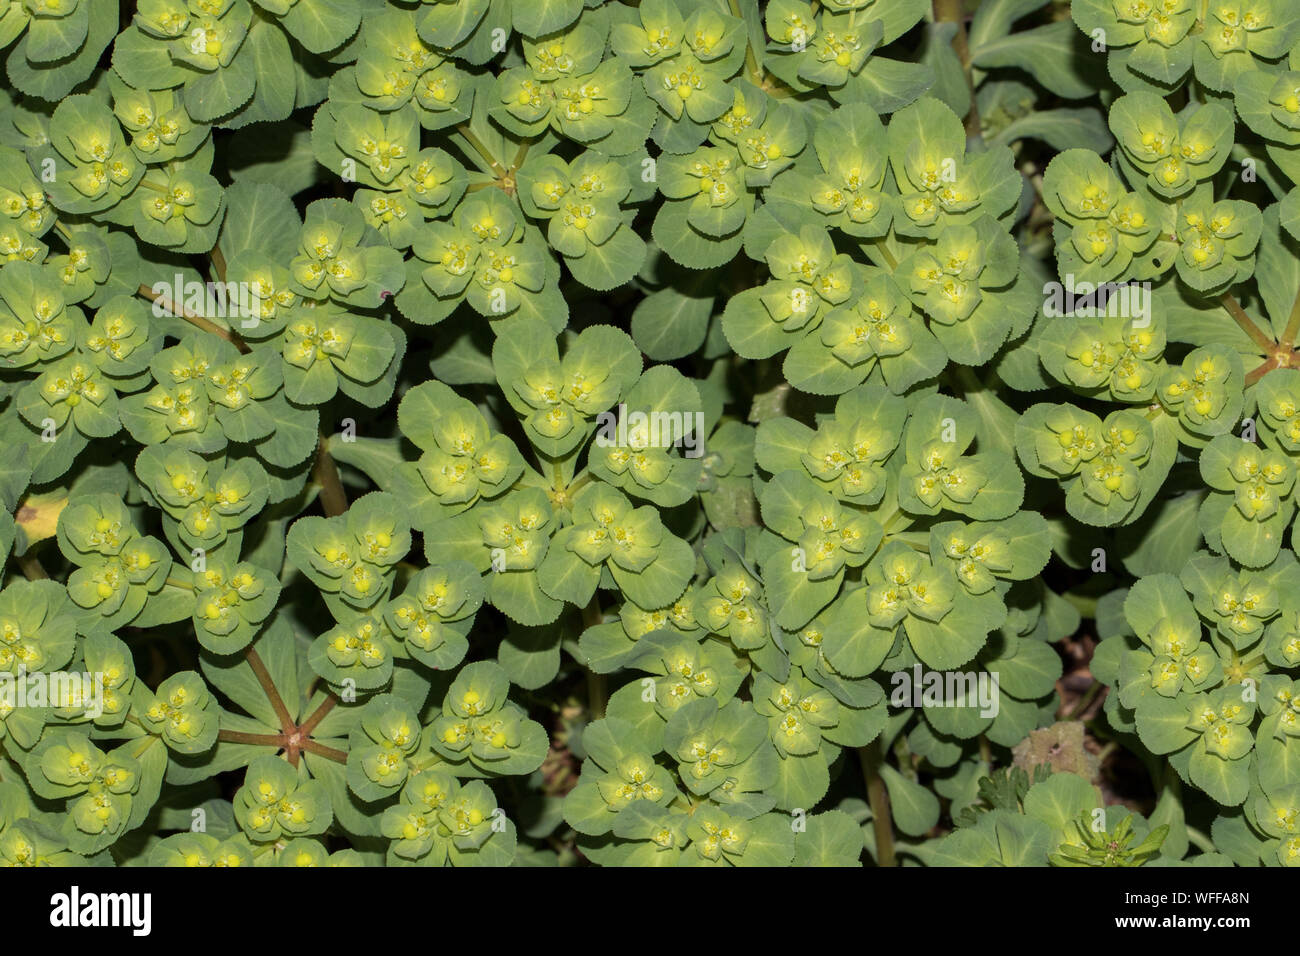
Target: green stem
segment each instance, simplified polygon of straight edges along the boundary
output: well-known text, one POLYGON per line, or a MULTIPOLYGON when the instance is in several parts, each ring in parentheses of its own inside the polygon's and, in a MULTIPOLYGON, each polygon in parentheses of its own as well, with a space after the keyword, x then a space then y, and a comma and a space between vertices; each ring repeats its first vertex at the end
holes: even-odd
POLYGON ((883 779, 879 772, 884 759, 879 735, 870 745, 857 748, 872 814, 876 846, 876 855, 878 866, 891 867, 896 865, 896 861, 888 795, 883 779))
POLYGON ((532 140, 525 140, 519 147, 511 164, 511 171, 518 171, 523 164, 528 154, 532 140))
POLYGON ((894 755, 898 762, 901 772, 913 782, 917 782, 918 774, 912 759, 910 748, 905 734, 900 733, 896 739, 893 748, 894 755))
POLYGON ((593 480, 593 475, 589 472, 584 472, 578 476, 575 480, 566 490, 570 500, 584 487, 593 480))
MULTIPOLYGON (((586 678, 589 716, 591 720, 601 719, 605 716, 607 703, 607 691, 605 675, 597 673, 586 667, 586 678)), ((596 594, 582 611, 584 627, 593 627, 603 622, 603 614, 596 594)))
POLYGON ((896 509, 889 516, 884 516, 883 533, 886 534, 893 533, 899 525, 906 527, 911 526, 911 517, 900 509, 896 509))
POLYGON ((732 16, 743 22, 746 46, 744 64, 745 70, 753 79, 756 85, 762 87, 765 80, 765 73, 759 66, 755 57, 753 47, 749 40, 749 34, 748 25, 740 9, 738 0, 728 0, 729 9, 732 16))
POLYGON ((192 591, 196 590, 192 583, 187 583, 171 577, 165 579, 165 585, 170 585, 174 587, 186 589, 192 591))
POLYGON ((267 668, 254 648, 250 646, 245 652, 245 657, 269 701, 280 723, 283 734, 292 734, 296 728, 294 721, 287 708, 267 668))
POLYGON ((236 346, 241 353, 248 353, 251 349, 238 335, 231 330, 226 329, 170 300, 167 296, 154 292, 148 285, 142 284, 137 288, 137 294, 152 302, 159 303, 167 312, 176 317, 181 318, 200 329, 222 337, 236 346))
POLYGON ((218 736, 219 741, 243 744, 265 746, 273 746, 281 749, 284 745, 283 735, 257 734, 234 731, 224 729, 219 731, 218 736))
POLYGON ((494 173, 499 176, 504 175, 506 171, 497 158, 489 151, 484 143, 472 131, 467 124, 462 123, 455 129, 465 141, 489 166, 494 173))
POLYGON ((146 750, 156 742, 162 744, 159 735, 147 734, 141 741, 140 745, 135 748, 131 751, 132 758, 137 760, 143 755, 146 750))
POLYGON ((870 244, 879 254, 891 271, 896 270, 898 265, 897 261, 887 247, 887 242, 885 236, 871 241, 870 244))
POLYGON ((218 279, 222 282, 225 282, 227 270, 227 264, 223 254, 218 246, 214 246, 210 252, 209 256, 218 279))
POLYGON ((347 764, 347 754, 343 751, 333 748, 328 747, 316 741, 308 739, 301 742, 300 746, 303 751, 313 753, 338 763, 347 764))
POLYGON ((413 774, 420 772, 443 762, 443 758, 435 752, 431 752, 422 757, 407 759, 408 771, 413 774))
POLYGON ((1106 686, 1099 681, 1095 681, 1062 720, 1069 721, 1077 719, 1088 707, 1096 698, 1106 686))
POLYGON ((607 689, 605 675, 596 673, 588 669, 586 674, 589 720, 598 720, 605 717, 607 702, 607 689))
POLYGON ((339 698, 331 691, 329 696, 305 722, 299 728, 299 733, 306 738, 334 708, 339 702, 339 698))
POLYGON ((1266 374, 1274 369, 1282 367, 1279 363, 1276 355, 1267 359, 1258 366, 1250 371, 1245 377, 1245 385, 1249 386, 1255 384, 1266 374))
POLYGON ((1265 334, 1254 322, 1230 292, 1224 292, 1220 298, 1221 304, 1239 326, 1263 351, 1266 356, 1272 354, 1276 348, 1276 343, 1265 334))
POLYGON ((255 846, 252 855, 255 860, 265 857, 269 854, 273 857, 275 853, 281 851, 285 848, 286 844, 283 840, 278 840, 273 842, 255 846))
POLYGON ((348 510, 348 502, 346 492, 342 484, 337 467, 327 448, 327 440, 322 431, 319 437, 316 459, 313 469, 313 477, 321 489, 320 495, 322 508, 327 517, 337 517, 348 510))

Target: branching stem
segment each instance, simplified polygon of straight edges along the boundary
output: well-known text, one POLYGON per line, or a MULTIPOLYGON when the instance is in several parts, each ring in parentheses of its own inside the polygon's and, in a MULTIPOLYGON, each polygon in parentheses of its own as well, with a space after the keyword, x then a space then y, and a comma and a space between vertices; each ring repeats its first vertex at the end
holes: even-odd
POLYGON ((1244 332, 1263 350, 1265 355, 1272 355, 1276 350, 1277 344, 1263 332, 1245 311, 1233 295, 1229 292, 1224 292, 1220 298, 1221 303, 1225 309, 1244 332))
POLYGON ((475 152, 487 163, 494 174, 500 177, 507 172, 498 159, 490 152, 482 141, 469 127, 468 123, 463 123, 456 127, 456 131, 475 152))
POLYGON ((217 335, 235 345, 241 353, 247 353, 251 350, 238 334, 188 310, 182 305, 172 302, 168 296, 154 292, 148 285, 142 284, 137 288, 137 294, 150 301, 156 303, 173 316, 183 319, 201 330, 217 335))
POLYGON ((890 251, 887 245, 886 236, 870 241, 870 246, 877 252, 891 271, 896 270, 898 265, 897 260, 890 251))
POLYGON ((218 732, 218 741, 242 744, 262 746, 274 746, 280 748, 284 747, 284 734, 258 734, 227 730, 223 729, 218 732))
POLYGON ((277 688, 266 666, 254 648, 250 646, 245 652, 245 657, 269 701, 280 723, 282 731, 286 734, 291 734, 297 730, 295 723, 277 688))
POLYGON ((302 741, 300 745, 302 750, 308 752, 313 753, 335 762, 346 764, 347 760, 347 754, 337 749, 328 747, 313 740, 308 739, 302 741))
POLYGON ((218 246, 214 246, 209 254, 214 270, 219 281, 225 282, 227 271, 227 264, 224 255, 218 246))
POLYGON ((527 156, 532 144, 532 140, 525 140, 520 145, 511 164, 511 171, 516 172, 521 168, 527 156))
POLYGON ((339 698, 331 691, 328 697, 309 717, 299 728, 299 732, 303 735, 309 735, 334 708, 339 702, 339 698))

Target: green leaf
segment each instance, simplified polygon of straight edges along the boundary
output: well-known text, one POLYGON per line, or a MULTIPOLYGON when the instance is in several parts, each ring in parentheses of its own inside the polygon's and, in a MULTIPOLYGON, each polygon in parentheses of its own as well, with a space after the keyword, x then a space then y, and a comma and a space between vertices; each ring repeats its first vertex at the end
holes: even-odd
POLYGON ((1099 795, 1095 787, 1086 779, 1074 773, 1054 772, 1050 777, 1030 787, 1023 800, 1024 815, 1040 821, 1050 828, 1057 842, 1074 842, 1077 838, 1076 825, 1081 813, 1092 811, 1099 806, 1099 795))
POLYGON ((361 5, 347 0, 297 0, 280 20, 286 31, 308 50, 314 53, 326 53, 340 46, 356 32, 361 20, 361 5))
POLYGON ((973 659, 985 643, 988 632, 979 621, 967 619, 955 608, 937 622, 928 621, 912 616, 906 618, 904 624, 909 642, 918 657, 926 664, 935 669, 949 669, 959 667, 973 659))
POLYGON ((816 806, 826 794, 830 783, 828 768, 825 758, 819 751, 802 756, 788 755, 778 758, 778 775, 776 783, 766 789, 776 800, 776 806, 783 810, 807 809, 816 806))
POLYGON ((1189 716, 1186 699, 1147 695, 1142 698, 1136 711, 1137 731, 1142 743, 1155 754, 1166 754, 1179 750, 1195 739, 1195 733, 1187 727, 1189 716))
POLYGON ((600 291, 610 291, 631 280, 641 268, 646 254, 645 242, 628 227, 622 226, 606 241, 598 245, 588 245, 585 254, 577 258, 566 258, 566 262, 575 279, 590 288, 600 291))
POLYGON ((863 101, 877 112, 883 114, 893 113, 912 103, 930 89, 935 80, 933 69, 929 64, 900 61, 881 56, 871 56, 858 73, 839 91, 833 91, 833 95, 841 102, 863 101))
POLYGON ((98 3, 87 4, 88 19, 85 23, 84 39, 70 54, 47 61, 41 61, 30 55, 31 31, 21 39, 6 58, 6 72, 15 88, 25 94, 56 103, 65 98, 75 88, 91 77, 104 50, 113 40, 119 25, 119 0, 104 0, 98 3))
POLYGON ((880 775, 884 782, 889 796, 891 814, 895 824, 904 834, 915 837, 922 836, 938 823, 940 811, 939 803, 935 795, 914 781, 905 777, 889 765, 881 765, 880 775))
POLYGON ((862 830, 852 817, 840 810, 832 810, 806 818, 806 830, 796 832, 794 865, 812 867, 852 867, 862 865, 860 860, 863 838, 862 830))
POLYGON ((991 144, 1010 145, 1017 140, 1028 139, 1041 140, 1057 150, 1083 148, 1106 152, 1113 141, 1101 113, 1093 108, 1062 108, 1033 112, 1013 120, 1001 129, 990 140, 991 144))
POLYGON ((240 255, 260 256, 275 261, 286 261, 296 254, 301 222, 289 196, 274 185, 250 183, 245 185, 237 182, 226 190, 227 208, 219 243, 221 251, 228 261, 240 255))
POLYGON ((1190 774, 1192 782, 1223 806, 1237 806, 1244 802, 1250 791, 1250 765, 1252 759, 1249 755, 1235 760, 1229 760, 1198 747, 1193 749, 1190 764, 1190 774))
POLYGON ((513 9, 515 28, 528 37, 540 37, 560 31, 572 24, 582 11, 583 5, 581 0, 537 0, 513 9))
POLYGON ((185 106, 191 117, 198 122, 213 122, 245 105, 252 97, 256 87, 257 76, 251 61, 251 55, 234 59, 229 66, 219 68, 209 73, 199 73, 191 77, 183 90, 185 106))
POLYGON ((971 62, 981 69, 1010 66, 1024 69, 1050 91, 1068 99, 1077 99, 1093 95, 1103 83, 1095 59, 1075 52, 1085 46, 1085 40, 1071 21, 1062 20, 1025 31, 1019 31, 971 48, 971 62))
POLYGON ((682 291, 672 285, 652 292, 639 302, 632 314, 630 331, 634 340, 643 353, 654 361, 669 361, 684 357, 697 350, 704 342, 713 305, 713 296, 695 293, 692 287, 682 291))

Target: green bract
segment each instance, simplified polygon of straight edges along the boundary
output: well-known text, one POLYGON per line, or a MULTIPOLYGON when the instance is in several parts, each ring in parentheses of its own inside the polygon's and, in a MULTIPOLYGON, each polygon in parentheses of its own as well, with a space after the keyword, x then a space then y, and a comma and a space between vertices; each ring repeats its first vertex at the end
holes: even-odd
POLYGON ((1062 152, 1053 159, 1043 178, 1043 201, 1056 217, 1054 228, 1057 259, 1061 273, 1092 284, 1133 279, 1146 279, 1160 274, 1171 265, 1157 254, 1149 264, 1142 258, 1157 241, 1162 223, 1173 215, 1136 191, 1126 191, 1115 173, 1092 150, 1074 149, 1062 152))
POLYGON ((275 841, 286 835, 297 836, 324 832, 331 822, 330 802, 320 781, 305 780, 284 762, 273 756, 261 756, 249 763, 245 784, 235 796, 234 801, 236 821, 252 843, 275 841))
POLYGON ((1155 432, 1147 418, 1128 411, 1115 411, 1104 420, 1069 405, 1036 405, 1016 425, 1016 439, 1021 462, 1031 474, 1058 479, 1066 486, 1066 507, 1077 520, 1104 526, 1129 522, 1138 518, 1170 468, 1176 443, 1169 431, 1155 432))

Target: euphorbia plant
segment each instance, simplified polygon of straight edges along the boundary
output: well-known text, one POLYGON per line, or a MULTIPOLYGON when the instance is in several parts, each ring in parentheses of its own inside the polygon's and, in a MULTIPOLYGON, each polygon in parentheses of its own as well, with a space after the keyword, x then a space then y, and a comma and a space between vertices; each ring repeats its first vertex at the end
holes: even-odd
POLYGON ((555 0, 25 0, 0 12, 7 85, 0 103, 0 536, 0 861, 21 865, 898 865, 1293 865, 1300 861, 1300 568, 1293 539, 1300 423, 1300 19, 1280 0, 1255 5, 1031 0, 555 0), (1126 807, 1113 786, 1120 749, 1143 766, 1126 807))

